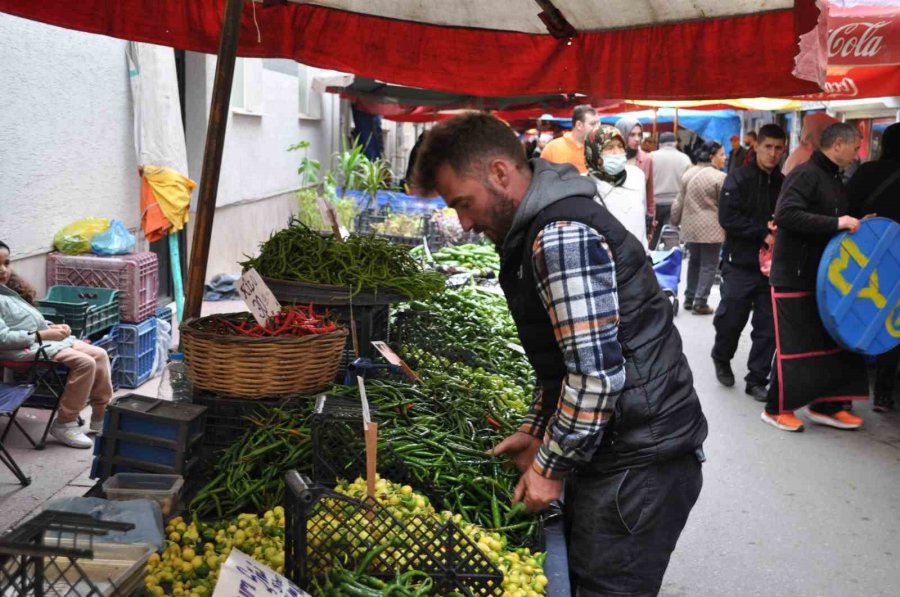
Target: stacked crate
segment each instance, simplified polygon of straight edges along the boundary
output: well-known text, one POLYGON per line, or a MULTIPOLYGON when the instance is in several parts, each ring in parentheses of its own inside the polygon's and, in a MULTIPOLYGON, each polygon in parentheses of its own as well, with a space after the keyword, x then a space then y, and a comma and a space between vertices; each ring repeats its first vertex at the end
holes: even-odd
POLYGON ((95 456, 90 477, 103 480, 117 473, 132 473, 136 472, 183 475, 186 479, 198 466, 204 427, 205 407, 186 403, 166 401, 135 395, 128 395, 119 398, 108 407, 105 415, 103 432, 95 442, 94 452, 95 456))
POLYGON ((127 388, 135 388, 146 382, 152 374, 156 340, 156 315, 158 296, 158 264, 157 257, 152 251, 109 257, 90 255, 66 255, 59 253, 50 253, 47 263, 47 285, 73 285, 115 289, 119 290, 119 312, 121 323, 114 330, 119 360, 114 383, 127 388))

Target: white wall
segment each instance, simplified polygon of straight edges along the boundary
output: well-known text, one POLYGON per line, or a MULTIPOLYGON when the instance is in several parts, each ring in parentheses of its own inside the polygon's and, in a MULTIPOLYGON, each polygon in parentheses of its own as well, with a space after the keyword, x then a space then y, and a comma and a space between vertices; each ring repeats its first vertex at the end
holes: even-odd
POLYGON ((73 220, 88 216, 116 217, 133 227, 139 224, 139 187, 133 143, 131 102, 125 55, 125 41, 72 31, 0 14, 0 238, 11 245, 16 258, 50 251, 54 231, 73 220))
MULTIPOLYGON (((331 155, 338 149, 338 97, 327 93, 324 97, 321 119, 300 118, 299 109, 299 87, 297 75, 286 74, 296 70, 297 64, 291 61, 279 61, 279 70, 273 70, 272 62, 264 61, 260 110, 252 115, 234 104, 229 113, 218 192, 217 206, 262 200, 298 190, 300 182, 297 170, 302 155, 298 152, 288 152, 286 148, 302 140, 310 141, 309 157, 319 160, 325 169, 331 163, 331 155)), ((186 101, 188 158, 191 177, 199 183, 216 62, 216 57, 188 53, 186 70, 188 85, 186 101)))

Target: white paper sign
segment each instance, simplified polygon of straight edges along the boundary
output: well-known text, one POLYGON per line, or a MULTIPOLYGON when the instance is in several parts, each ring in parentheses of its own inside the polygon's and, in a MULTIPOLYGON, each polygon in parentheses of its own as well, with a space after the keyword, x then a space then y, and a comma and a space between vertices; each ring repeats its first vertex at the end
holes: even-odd
POLYGON ((232 549, 228 558, 222 566, 213 597, 312 597, 284 577, 265 565, 259 563, 237 549, 232 549))
POLYGON ((361 399, 361 406, 364 426, 364 430, 368 430, 368 426, 371 422, 371 418, 369 405, 365 388, 365 382, 363 376, 357 376, 358 385, 361 399))
POLYGON ((251 268, 242 274, 238 287, 238 292, 259 325, 265 326, 270 316, 279 313, 282 307, 255 269, 251 268))

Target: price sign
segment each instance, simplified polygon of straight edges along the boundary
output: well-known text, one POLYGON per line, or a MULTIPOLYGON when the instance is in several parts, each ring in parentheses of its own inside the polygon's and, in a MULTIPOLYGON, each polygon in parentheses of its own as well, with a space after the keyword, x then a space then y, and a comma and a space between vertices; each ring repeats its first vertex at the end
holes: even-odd
POLYGON ((524 349, 521 345, 515 343, 509 342, 506 345, 508 348, 522 355, 526 355, 526 353, 524 349))
POLYGON ((324 223, 331 228, 336 238, 343 240, 349 236, 349 232, 341 223, 338 215, 333 205, 322 197, 318 195, 317 200, 317 206, 324 223))
POLYGON ((415 372, 383 341, 373 341, 371 343, 376 350, 391 364, 399 367, 409 379, 421 383, 421 380, 415 372))
POLYGON ((259 325, 265 326, 271 316, 281 311, 282 307, 255 269, 251 268, 244 272, 238 285, 238 292, 259 325))
POLYGON ((251 597, 310 597, 310 595, 285 578, 266 566, 261 564, 237 549, 232 549, 228 558, 221 567, 219 578, 212 597, 233 597, 237 595, 251 597))

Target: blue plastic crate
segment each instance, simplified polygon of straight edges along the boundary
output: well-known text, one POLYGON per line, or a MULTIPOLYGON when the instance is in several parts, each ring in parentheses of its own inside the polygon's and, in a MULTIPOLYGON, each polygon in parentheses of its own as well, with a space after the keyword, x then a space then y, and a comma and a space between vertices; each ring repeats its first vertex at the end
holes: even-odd
POLYGON ((104 424, 104 433, 110 433, 115 435, 130 434, 143 437, 150 441, 181 441, 182 445, 186 445, 197 438, 204 428, 203 418, 207 407, 186 403, 166 401, 137 395, 127 395, 116 399, 107 409, 104 424))
POLYGON ((156 344, 157 318, 151 317, 137 324, 119 324, 115 329, 115 334, 119 355, 122 357, 138 357, 155 350, 156 344))
POLYGON ((155 312, 155 318, 167 321, 171 324, 172 322, 173 312, 171 308, 167 306, 157 308, 155 312))
POLYGON ((104 457, 108 459, 125 459, 146 464, 152 464, 176 468, 183 467, 186 457, 185 453, 176 449, 129 440, 121 439, 114 436, 100 435, 95 442, 95 455, 104 457))
POLYGON ((139 387, 148 381, 153 371, 153 366, 155 354, 155 349, 135 358, 121 355, 117 357, 117 368, 114 372, 118 386, 133 389, 139 387))

